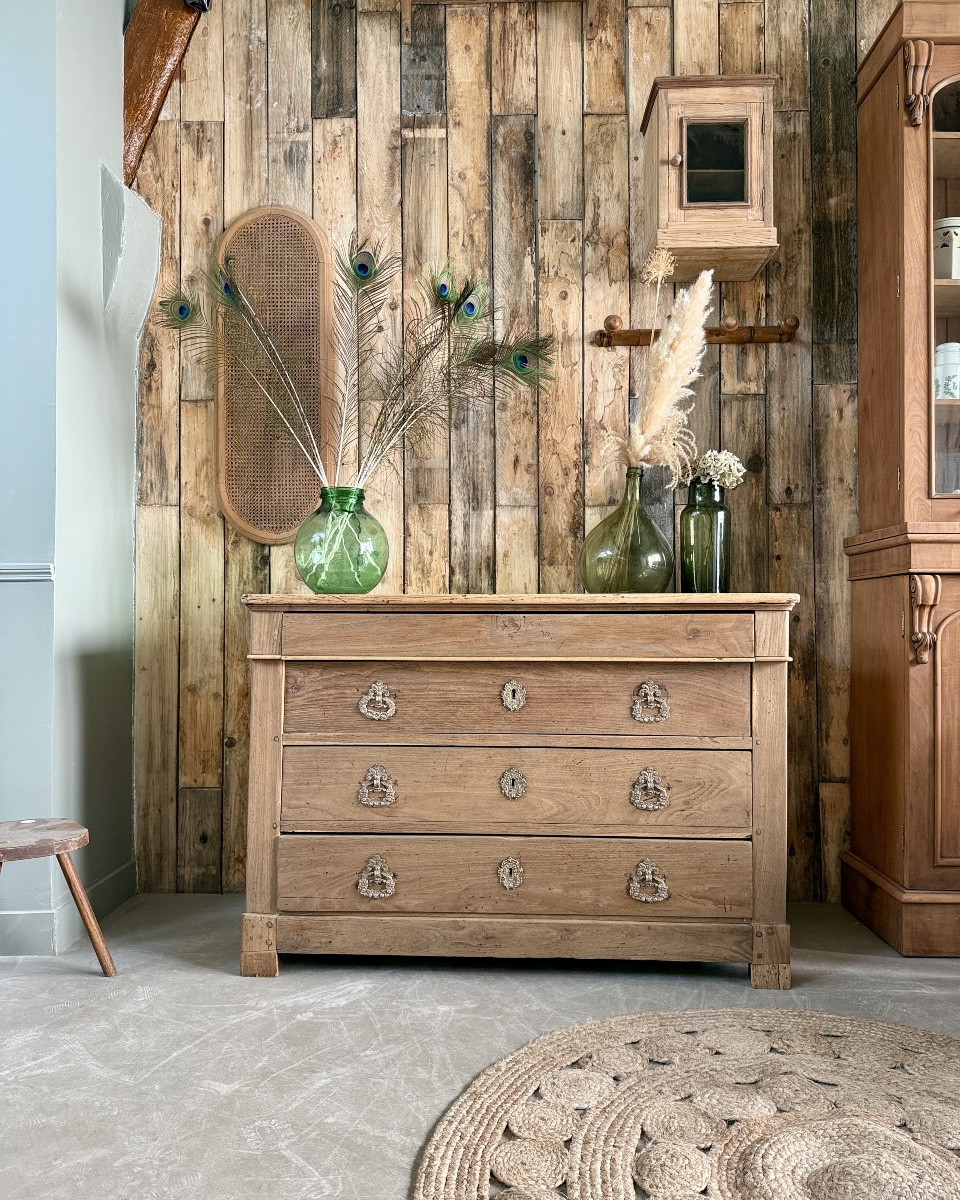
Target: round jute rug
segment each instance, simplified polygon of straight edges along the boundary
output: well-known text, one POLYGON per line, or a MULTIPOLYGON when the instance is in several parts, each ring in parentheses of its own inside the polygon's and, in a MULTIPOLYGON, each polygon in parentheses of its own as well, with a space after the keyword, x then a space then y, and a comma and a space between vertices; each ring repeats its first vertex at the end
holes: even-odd
POLYGON ((486 1069, 444 1115, 421 1156, 413 1200, 694 1200, 702 1195, 717 1200, 960 1200, 960 1040, 917 1029, 806 1011, 722 1011, 632 1014, 553 1031, 486 1069))

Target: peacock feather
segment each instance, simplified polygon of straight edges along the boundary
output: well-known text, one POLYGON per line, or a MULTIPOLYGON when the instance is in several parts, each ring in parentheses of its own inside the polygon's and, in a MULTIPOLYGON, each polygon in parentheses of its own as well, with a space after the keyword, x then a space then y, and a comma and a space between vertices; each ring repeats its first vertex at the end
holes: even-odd
POLYGON ((177 291, 158 302, 163 315, 160 323, 166 327, 184 330, 195 327, 204 320, 202 308, 199 300, 178 289, 177 291))

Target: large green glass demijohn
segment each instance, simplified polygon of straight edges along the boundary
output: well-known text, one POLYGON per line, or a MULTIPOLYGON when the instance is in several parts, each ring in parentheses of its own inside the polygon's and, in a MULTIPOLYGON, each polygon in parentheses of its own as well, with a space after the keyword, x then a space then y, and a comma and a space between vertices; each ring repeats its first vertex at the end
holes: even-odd
POLYGON ((300 524, 293 552, 298 572, 312 592, 326 594, 366 594, 379 583, 387 567, 389 556, 388 540, 383 527, 363 506, 364 491, 356 487, 327 487, 322 489, 320 507, 300 524))
POLYGON ((674 574, 674 556, 669 542, 647 513, 641 500, 642 467, 627 467, 624 497, 615 511, 597 525, 586 538, 579 557, 578 568, 581 581, 586 591, 592 593, 666 592, 672 588, 674 574))

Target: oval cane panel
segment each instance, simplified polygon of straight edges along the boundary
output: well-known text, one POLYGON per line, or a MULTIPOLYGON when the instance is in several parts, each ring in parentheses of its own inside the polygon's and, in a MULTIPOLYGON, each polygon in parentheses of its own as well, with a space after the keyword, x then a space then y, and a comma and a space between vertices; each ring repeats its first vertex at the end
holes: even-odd
MULTIPOLYGON (((332 379, 334 359, 332 324, 334 264, 327 239, 320 227, 295 209, 273 206, 250 210, 224 232, 219 249, 220 262, 230 259, 231 272, 271 338, 303 404, 319 446, 326 441, 322 397, 332 379)), ((241 339, 228 320, 224 327, 217 374, 218 480, 221 505, 226 518, 246 535, 267 545, 292 541, 300 522, 319 504, 320 482, 304 455, 264 395, 263 388, 283 397, 278 377, 262 354, 243 354, 241 339)))

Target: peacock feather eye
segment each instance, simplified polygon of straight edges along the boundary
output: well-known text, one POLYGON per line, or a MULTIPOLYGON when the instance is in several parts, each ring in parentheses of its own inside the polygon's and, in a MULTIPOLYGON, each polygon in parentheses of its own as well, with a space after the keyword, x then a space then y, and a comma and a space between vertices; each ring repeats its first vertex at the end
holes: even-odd
POLYGON ((435 285, 435 294, 437 299, 444 303, 450 302, 456 298, 455 290, 452 278, 449 272, 445 272, 437 278, 435 285))
POLYGON ((460 308, 461 315, 467 320, 475 320, 479 315, 482 308, 482 299, 479 294, 475 292, 471 292, 464 300, 460 308))
POLYGON ((530 366, 530 360, 528 354, 522 351, 517 351, 512 358, 512 366, 519 372, 526 372, 530 366))
POLYGON ((158 303, 163 312, 165 325, 176 328, 184 328, 194 325, 200 318, 200 306, 196 300, 182 292, 177 292, 158 303))
POLYGON ((370 251, 361 250, 352 257, 351 266, 354 274, 359 281, 367 282, 376 274, 376 259, 370 251))

